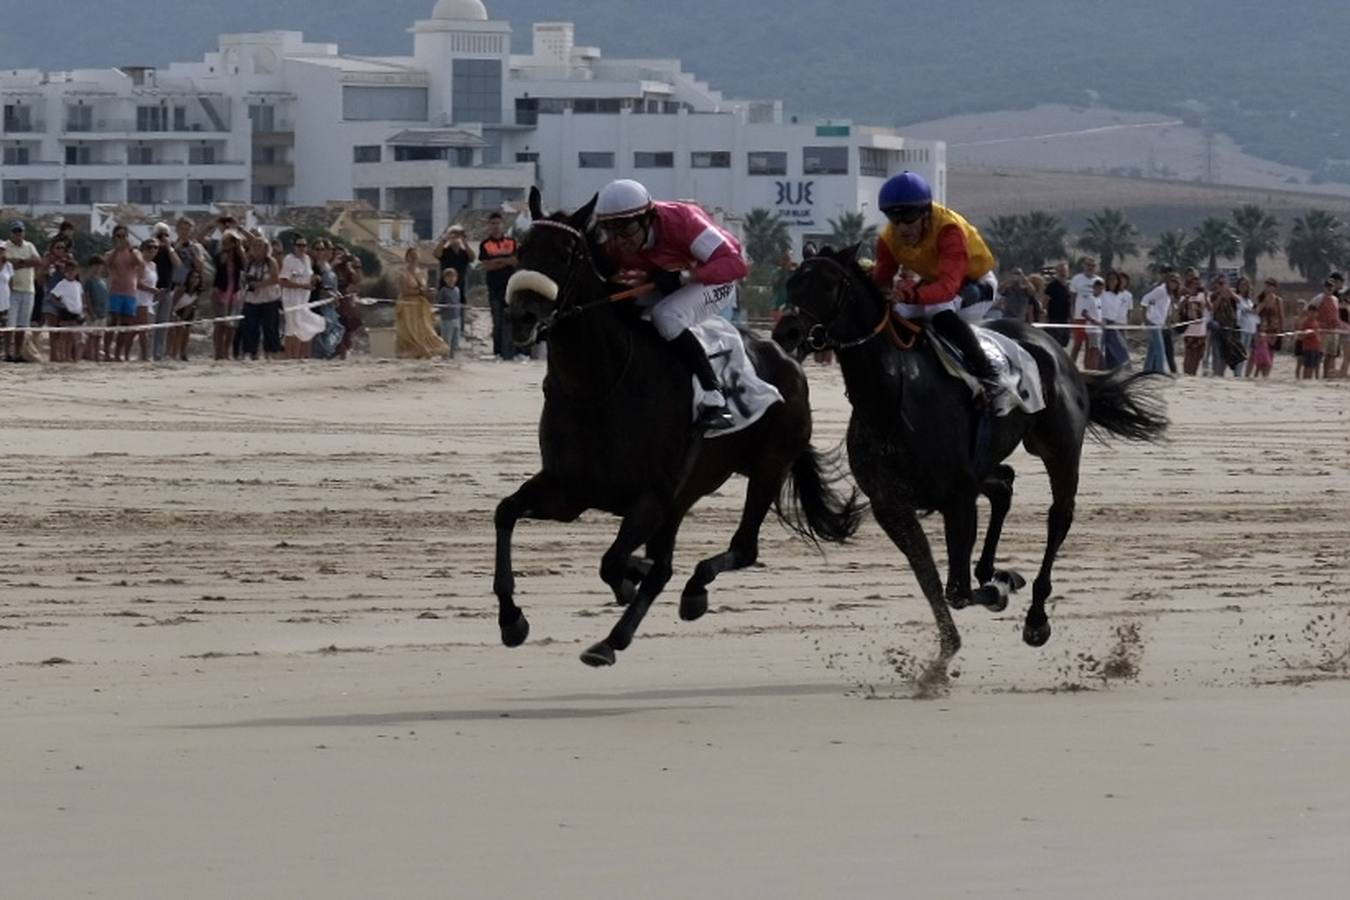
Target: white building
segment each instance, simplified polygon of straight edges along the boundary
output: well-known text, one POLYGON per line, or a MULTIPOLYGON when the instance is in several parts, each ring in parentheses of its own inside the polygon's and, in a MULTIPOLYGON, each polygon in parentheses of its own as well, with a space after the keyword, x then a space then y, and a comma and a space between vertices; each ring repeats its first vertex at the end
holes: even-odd
POLYGON ((200 62, 166 67, 70 71, 1 70, 0 205, 43 211, 88 211, 91 204, 125 202, 178 209, 224 202, 312 205, 351 197, 410 214, 424 237, 439 233, 464 208, 489 208, 521 197, 538 182, 550 207, 577 206, 611 178, 638 177, 659 197, 693 199, 733 217, 764 207, 786 218, 796 241, 828 233, 827 220, 855 210, 879 225, 874 196, 885 177, 908 167, 929 177, 940 200, 946 197, 945 145, 844 122, 786 121, 780 103, 729 100, 684 70, 677 59, 606 60, 597 48, 576 45, 572 23, 537 23, 530 55, 512 55, 510 24, 490 20, 481 0, 438 0, 430 17, 413 25, 411 57, 345 56, 332 44, 306 43, 297 32, 221 35, 218 49, 200 62))

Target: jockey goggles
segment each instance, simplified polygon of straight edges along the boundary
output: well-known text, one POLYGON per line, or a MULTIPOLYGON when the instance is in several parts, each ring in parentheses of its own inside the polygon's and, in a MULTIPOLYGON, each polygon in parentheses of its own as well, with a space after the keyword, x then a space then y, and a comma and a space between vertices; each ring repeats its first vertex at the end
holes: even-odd
POLYGON ((886 217, 892 224, 912 224, 919 221, 922 217, 930 212, 931 206, 927 205, 915 206, 901 206, 891 207, 881 210, 886 217))

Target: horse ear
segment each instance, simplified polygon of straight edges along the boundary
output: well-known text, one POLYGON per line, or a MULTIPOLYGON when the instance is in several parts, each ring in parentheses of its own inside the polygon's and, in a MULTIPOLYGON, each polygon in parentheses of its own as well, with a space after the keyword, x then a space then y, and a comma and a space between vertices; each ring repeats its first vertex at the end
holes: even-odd
POLYGON ((528 199, 528 207, 531 219, 536 222, 545 218, 542 208, 541 194, 537 186, 531 186, 528 199))
POLYGON ((848 265, 856 263, 861 246, 860 242, 840 249, 836 255, 836 260, 843 264, 848 265))
POLYGON ((583 232, 587 230, 595 208, 598 201, 598 194, 595 194, 588 203, 573 213, 569 218, 569 224, 583 232))

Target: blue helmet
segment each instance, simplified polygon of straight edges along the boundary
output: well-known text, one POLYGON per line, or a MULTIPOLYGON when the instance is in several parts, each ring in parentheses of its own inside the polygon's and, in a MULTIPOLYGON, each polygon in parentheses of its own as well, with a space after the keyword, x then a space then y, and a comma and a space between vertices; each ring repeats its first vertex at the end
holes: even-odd
POLYGON ((924 178, 916 173, 907 170, 888 179, 880 190, 878 204, 880 210, 884 211, 891 208, 926 206, 932 204, 932 190, 924 178))

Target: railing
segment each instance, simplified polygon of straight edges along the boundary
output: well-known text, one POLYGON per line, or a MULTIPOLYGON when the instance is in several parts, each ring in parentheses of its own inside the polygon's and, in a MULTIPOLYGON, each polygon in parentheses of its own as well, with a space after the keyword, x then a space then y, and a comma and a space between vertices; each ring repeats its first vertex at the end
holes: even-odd
POLYGON ((41 119, 4 119, 2 131, 8 134, 42 134, 46 132, 46 121, 41 119))

